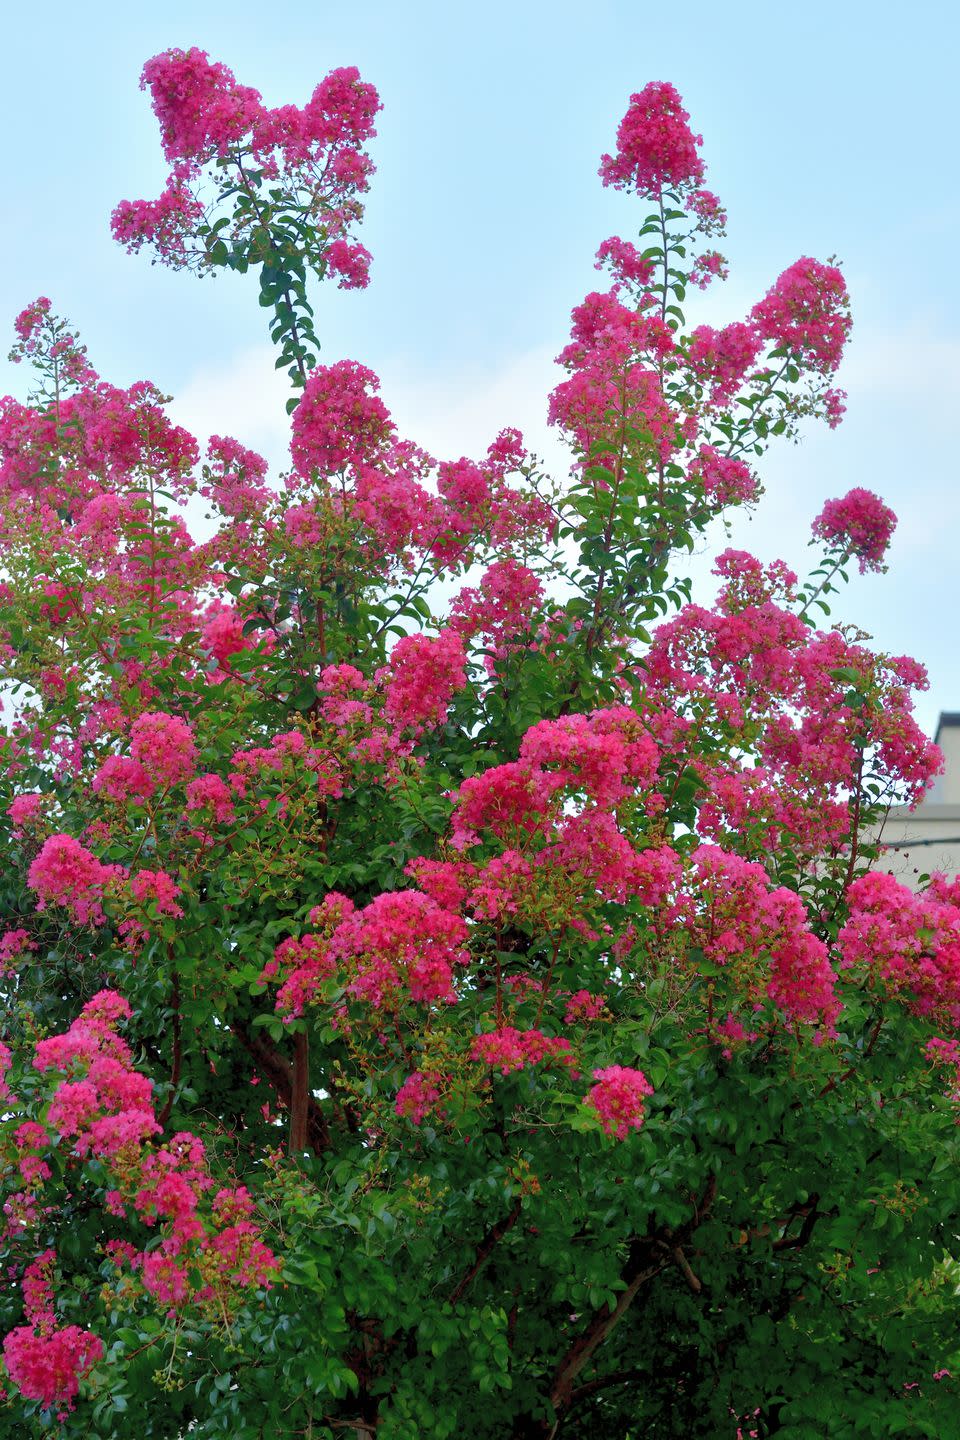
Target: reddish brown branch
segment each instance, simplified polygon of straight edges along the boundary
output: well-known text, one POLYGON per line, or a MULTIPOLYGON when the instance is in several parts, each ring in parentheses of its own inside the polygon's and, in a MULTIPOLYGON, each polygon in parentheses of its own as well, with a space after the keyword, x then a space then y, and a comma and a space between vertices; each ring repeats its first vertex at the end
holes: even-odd
POLYGON ((813 1192, 808 1205, 795 1207, 792 1218, 802 1214, 803 1220, 799 1231, 794 1235, 788 1234, 790 1221, 788 1220, 781 1235, 772 1244, 773 1250, 801 1249, 809 1242, 816 1222, 823 1214, 818 1208, 820 1196, 813 1192))
POLYGON ((480 1243, 474 1260, 449 1296, 449 1303, 454 1303, 460 1299, 486 1262, 494 1248, 515 1224, 521 1213, 521 1202, 518 1197, 509 1214, 490 1228, 480 1243))
POLYGON ((309 1043, 306 1031, 298 1031, 294 1037, 294 1058, 291 1082, 290 1121, 289 1130, 289 1148, 291 1155, 302 1154, 308 1147, 308 1117, 310 1093, 309 1078, 309 1043))
MULTIPOLYGON (((294 1071, 282 1055, 260 1035, 248 1032, 240 1022, 234 1020, 230 1025, 233 1033, 255 1061, 259 1069, 269 1081, 281 1103, 293 1111, 294 1071)), ((306 1143, 317 1155, 330 1148, 331 1138, 326 1117, 320 1106, 308 1091, 306 1097, 307 1128, 306 1143)))
MULTIPOLYGON (((682 1255, 682 1247, 712 1208, 717 1190, 717 1177, 711 1174, 701 1197, 695 1201, 693 1216, 676 1231, 666 1229, 651 1237, 638 1237, 633 1241, 626 1265, 620 1274, 624 1287, 614 1305, 606 1305, 595 1315, 586 1329, 573 1343, 555 1370, 549 1400, 555 1412, 562 1413, 570 1404, 576 1379, 594 1353, 604 1342, 623 1317, 646 1282, 662 1271, 671 1260, 683 1267, 677 1257, 682 1255), (654 1261, 653 1256, 658 1249, 665 1249, 664 1258, 654 1261)), ((693 1276, 698 1287, 701 1283, 693 1276)))

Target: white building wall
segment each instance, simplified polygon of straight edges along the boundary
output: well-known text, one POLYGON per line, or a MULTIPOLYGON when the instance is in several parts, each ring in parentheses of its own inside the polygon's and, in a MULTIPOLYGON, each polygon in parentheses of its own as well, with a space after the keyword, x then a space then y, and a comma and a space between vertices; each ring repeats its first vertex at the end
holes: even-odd
POLYGON ((881 832, 881 840, 889 849, 875 862, 876 868, 892 873, 905 884, 914 888, 923 876, 939 870, 952 877, 960 872, 960 713, 945 712, 941 715, 935 738, 944 755, 944 769, 917 808, 896 807, 891 810, 881 832))

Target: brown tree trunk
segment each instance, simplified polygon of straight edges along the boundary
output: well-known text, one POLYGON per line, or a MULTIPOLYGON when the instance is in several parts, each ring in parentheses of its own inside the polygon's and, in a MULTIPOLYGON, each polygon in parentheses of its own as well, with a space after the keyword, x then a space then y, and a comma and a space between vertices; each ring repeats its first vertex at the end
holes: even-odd
POLYGON ((294 1054, 290 1106, 289 1148, 291 1155, 302 1154, 308 1147, 308 1121, 310 1092, 309 1085, 309 1052, 308 1037, 306 1031, 298 1031, 294 1037, 294 1054))

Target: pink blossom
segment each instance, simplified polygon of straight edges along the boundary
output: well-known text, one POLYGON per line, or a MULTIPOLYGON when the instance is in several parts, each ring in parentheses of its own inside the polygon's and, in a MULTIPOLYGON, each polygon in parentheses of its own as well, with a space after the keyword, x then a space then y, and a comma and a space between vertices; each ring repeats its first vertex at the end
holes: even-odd
POLYGON ((675 88, 667 82, 650 82, 641 92, 631 95, 629 107, 618 128, 616 154, 602 156, 600 174, 604 184, 622 188, 631 187, 657 198, 664 191, 699 185, 704 173, 704 165, 697 152, 703 138, 693 134, 687 124, 689 117, 675 88))
POLYGON ((593 1077, 598 1083, 589 1090, 585 1101, 596 1111, 606 1135, 614 1135, 619 1139, 625 1139, 630 1129, 638 1129, 643 1125, 645 1097, 654 1094, 653 1089, 642 1072, 632 1068, 616 1065, 593 1070, 593 1077))
POLYGON ((28 931, 22 928, 17 928, 0 933, 0 975, 9 974, 16 966, 16 962, 23 960, 32 952, 37 950, 37 944, 30 939, 28 931))
POLYGON ((896 515, 874 493, 857 486, 841 498, 828 500, 812 525, 813 534, 831 545, 858 557, 860 573, 864 573, 868 570, 880 571, 884 569, 883 560, 897 521, 896 515))
POLYGON ((729 269, 726 259, 719 251, 713 250, 702 253, 695 258, 690 275, 691 283, 704 291, 714 279, 727 280, 729 273, 729 269))
POLYGON ((44 796, 39 793, 34 793, 16 796, 5 811, 11 819, 14 834, 18 834, 28 827, 35 825, 40 821, 44 796))
POLYGON ((186 785, 186 813, 191 814, 199 811, 210 815, 216 824, 226 824, 233 818, 234 812, 233 792, 220 776, 213 774, 200 775, 186 785))
POLYGON ((510 1026, 499 1026, 496 1030, 475 1037, 471 1045, 470 1057, 499 1070, 505 1075, 533 1064, 558 1062, 568 1064, 572 1061, 570 1042, 565 1038, 547 1036, 537 1029, 522 1031, 510 1026))
POLYGON ((331 953, 340 961, 349 976, 348 992, 377 1008, 409 998, 412 1002, 427 1004, 450 1002, 454 997, 452 982, 453 967, 464 964, 469 957, 464 947, 468 931, 462 917, 444 909, 422 894, 410 890, 381 893, 362 910, 346 915, 331 936, 331 953))
POLYGON ((328 244, 325 256, 328 271, 338 276, 338 286, 342 289, 354 289, 365 288, 369 282, 369 269, 372 257, 368 249, 360 243, 350 243, 339 237, 328 244))
POLYGON ((196 768, 196 749, 191 727, 180 717, 161 712, 144 712, 134 721, 130 731, 131 753, 134 759, 140 763, 152 782, 167 787, 181 782, 192 776, 196 768))
POLYGON ((129 756, 108 756, 93 778, 92 788, 95 793, 102 794, 119 803, 141 802, 150 798, 155 792, 155 785, 140 762, 129 756))
POLYGON ((102 902, 106 888, 112 877, 120 872, 118 866, 105 866, 71 836, 56 833, 47 839, 28 870, 28 882, 39 898, 37 908, 42 910, 51 904, 65 907, 77 923, 98 925, 104 922, 102 902))
POLYGON ((801 359, 823 374, 830 374, 838 367, 851 327, 849 297, 843 275, 837 267, 824 264, 808 257, 802 257, 781 275, 765 297, 754 306, 751 315, 761 335, 779 347, 785 347, 797 353, 801 359))
POLYGON ((581 989, 570 996, 567 1002, 564 1015, 565 1023, 570 1024, 580 1021, 595 1021, 603 1018, 608 1014, 604 997, 600 995, 591 995, 589 991, 581 989))
POLYGON ((372 371, 354 361, 344 360, 333 365, 317 367, 310 375, 291 421, 291 451, 297 473, 305 477, 315 470, 329 476, 341 470, 373 464, 393 435, 394 427, 384 404, 373 392, 379 390, 379 381, 372 371))
POLYGON ((727 215, 716 195, 702 187, 692 192, 686 200, 685 208, 697 218, 699 231, 706 234, 722 234, 727 222, 727 215))
POLYGON ((141 905, 148 905, 155 910, 158 916, 182 917, 184 911, 176 902, 176 897, 181 894, 180 888, 164 870, 153 871, 141 870, 130 878, 129 887, 131 895, 141 905))
POLYGON ((157 1250, 144 1257, 141 1272, 145 1289, 163 1304, 173 1306, 181 1304, 189 1295, 189 1288, 186 1269, 173 1258, 157 1250))
POLYGON ((253 640, 244 634, 242 617, 235 606, 214 602, 207 611, 201 632, 201 643, 222 668, 227 667, 230 656, 252 648, 253 640))
POLYGON ((709 389, 708 396, 710 405, 726 405, 736 394, 746 379, 759 354, 761 339, 754 326, 736 321, 718 331, 708 325, 701 325, 691 332, 688 356, 690 368, 693 376, 709 389))
POLYGON ((11 1050, 4 1042, 0 1042, 0 1101, 10 1100, 12 1093, 6 1081, 6 1076, 11 1066, 13 1058, 11 1050))
POLYGON ((465 659, 462 639, 454 628, 446 628, 433 638, 421 634, 400 637, 394 645, 385 679, 385 714, 399 728, 418 728, 426 724, 443 724, 453 695, 466 686, 465 659))
POLYGON ((751 503, 757 499, 759 492, 759 481, 746 462, 722 454, 709 445, 702 445, 688 468, 688 475, 702 484, 705 496, 710 503, 722 508, 732 504, 751 503))
POLYGON ((209 62, 206 52, 194 47, 186 51, 174 48, 153 57, 142 67, 141 88, 150 88, 154 111, 160 124, 164 153, 169 162, 207 160, 213 153, 222 152, 247 132, 262 113, 259 93, 250 88, 238 85, 232 72, 225 65, 209 62))
POLYGON ((644 258, 634 245, 617 237, 612 237, 602 242, 597 252, 596 268, 600 269, 605 263, 609 266, 616 278, 625 282, 643 286, 652 279, 654 268, 652 261, 644 258))
POLYGON ((81 1382, 104 1354, 103 1344, 99 1337, 74 1325, 39 1333, 31 1326, 23 1326, 10 1331, 3 1342, 4 1357, 10 1377, 26 1399, 38 1401, 43 1409, 72 1407, 81 1382))
POLYGON ((179 177, 171 176, 157 200, 121 200, 111 214, 111 234, 131 254, 137 253, 146 245, 152 245, 165 263, 175 268, 188 264, 190 242, 204 213, 202 204, 179 177))
POLYGON ((419 1072, 414 1072, 404 1082, 397 1093, 394 1110, 398 1116, 410 1119, 414 1124, 419 1125, 435 1109, 440 1097, 440 1092, 432 1078, 419 1072))

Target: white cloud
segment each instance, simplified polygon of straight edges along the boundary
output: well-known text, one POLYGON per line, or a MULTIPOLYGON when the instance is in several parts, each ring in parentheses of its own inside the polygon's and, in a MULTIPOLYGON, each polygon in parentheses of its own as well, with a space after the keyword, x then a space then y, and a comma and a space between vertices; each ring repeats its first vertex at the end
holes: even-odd
MULTIPOLYGON (((558 378, 550 351, 543 346, 507 360, 497 370, 452 376, 412 373, 400 356, 381 367, 381 394, 402 435, 413 440, 439 459, 481 456, 500 430, 512 425, 522 429, 528 443, 554 470, 567 468, 567 453, 546 424, 547 395, 558 378)), ((172 417, 205 443, 211 434, 228 434, 266 456, 274 473, 288 463, 289 420, 284 409, 291 392, 285 374, 274 369, 275 352, 267 345, 251 347, 237 354, 230 364, 217 370, 199 369, 169 407, 172 417)))
POLYGON ((274 369, 275 354, 267 344, 240 351, 227 366, 215 370, 199 368, 169 407, 173 420, 186 428, 204 445, 211 434, 228 435, 264 455, 274 470, 286 464, 289 427, 284 405, 291 392, 285 374, 274 369))

